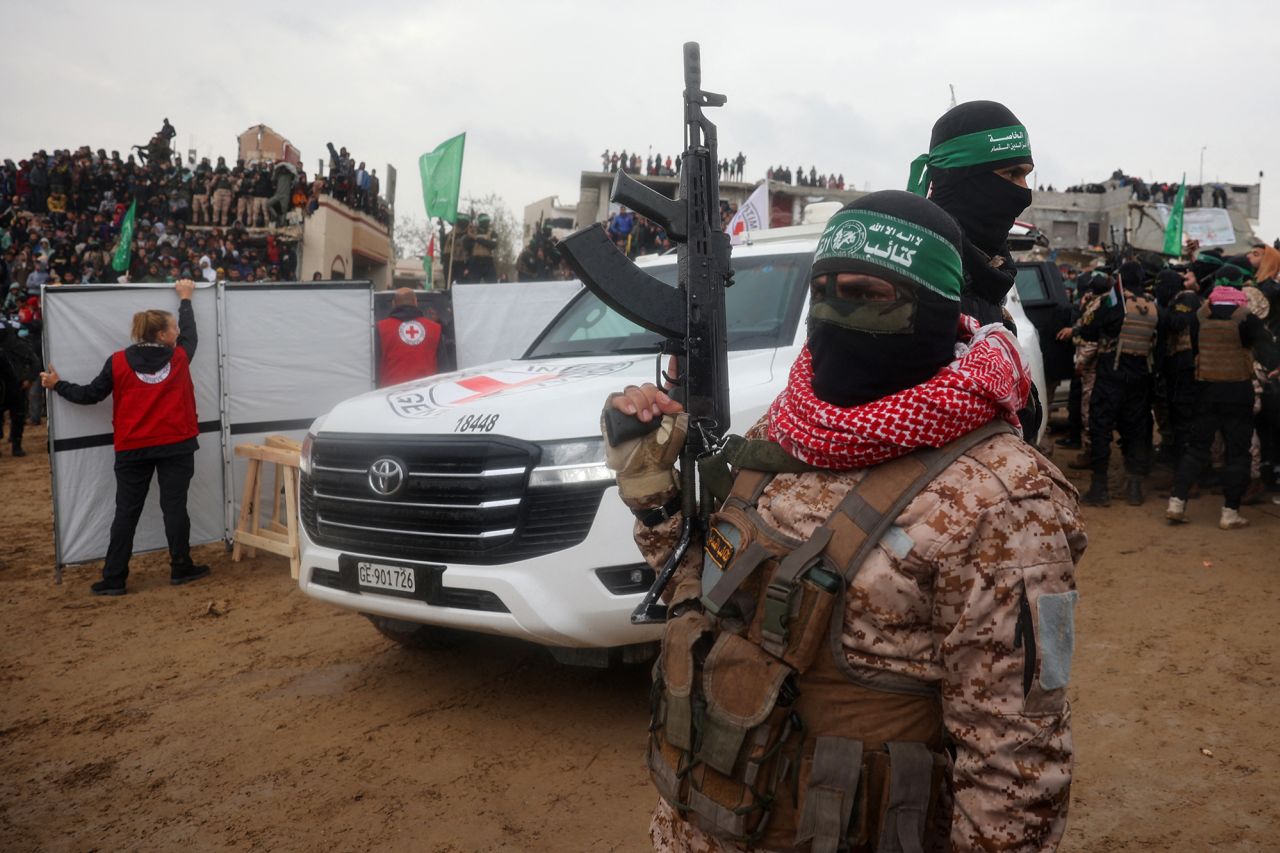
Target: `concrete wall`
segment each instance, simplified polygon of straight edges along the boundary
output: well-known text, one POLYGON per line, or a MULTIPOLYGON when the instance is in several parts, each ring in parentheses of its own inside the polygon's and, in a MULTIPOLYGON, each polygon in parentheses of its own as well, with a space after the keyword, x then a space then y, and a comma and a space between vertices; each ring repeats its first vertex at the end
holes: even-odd
POLYGON ((289 162, 301 167, 301 154, 284 136, 263 124, 249 128, 238 136, 238 158, 247 162, 264 160, 289 162))
MULTIPOLYGON (((560 203, 558 196, 548 196, 525 206, 523 213, 523 240, 526 244, 531 237, 539 221, 566 218, 572 221, 577 222, 578 205, 571 206, 560 203)), ((556 229, 555 234, 567 234, 573 227, 566 229, 556 229)))
POLYGON ((369 216, 340 204, 327 195, 321 195, 318 209, 304 221, 301 256, 301 280, 308 281, 319 271, 321 278, 364 279, 372 281, 376 291, 392 287, 394 256, 388 231, 369 216))
MULTIPOLYGON (((610 203, 609 199, 615 174, 608 172, 585 172, 581 173, 576 221, 578 229, 594 222, 602 222, 608 219, 610 203)), ((719 185, 721 199, 735 206, 739 205, 747 199, 756 186, 755 182, 721 181, 719 185)), ((675 198, 679 184, 679 177, 636 175, 632 178, 670 198, 675 198)))
MULTIPOLYGON (((1112 241, 1111 228, 1115 228, 1116 241, 1123 242, 1127 228, 1129 243, 1141 249, 1159 251, 1163 245, 1164 220, 1154 203, 1136 201, 1129 187, 1116 187, 1102 193, 1034 192, 1032 205, 1019 218, 1033 224, 1049 238, 1051 249, 1077 249, 1112 241), (1089 224, 1096 224, 1096 239, 1090 240, 1089 224)), ((1232 185, 1228 185, 1229 206, 1228 211, 1237 242, 1222 248, 1229 252, 1244 252, 1255 238, 1248 218, 1255 218, 1260 199, 1260 186, 1235 185, 1241 192, 1232 192, 1232 185)))

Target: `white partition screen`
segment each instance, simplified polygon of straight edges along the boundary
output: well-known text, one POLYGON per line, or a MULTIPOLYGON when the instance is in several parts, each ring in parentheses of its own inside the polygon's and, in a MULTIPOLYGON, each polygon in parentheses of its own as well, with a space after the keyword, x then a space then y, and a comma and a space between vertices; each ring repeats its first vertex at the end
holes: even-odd
MULTIPOLYGON (((114 508, 114 459, 111 397, 93 405, 76 405, 51 392, 48 396, 55 530, 55 549, 59 565, 96 560, 105 555, 114 508)), ((86 385, 97 376, 112 353, 129 345, 132 318, 135 312, 155 308, 177 313, 179 300, 171 284, 45 287, 43 297, 45 362, 55 367, 63 380, 86 385)), ((214 285, 199 287, 192 300, 198 343, 191 365, 200 431, 195 473, 188 498, 192 544, 213 542, 225 537, 217 309, 214 285)), ((135 538, 135 552, 166 548, 157 488, 153 482, 135 538)))
MULTIPOLYGON (((267 434, 282 434, 301 439, 312 422, 343 400, 374 388, 373 313, 372 291, 369 283, 328 283, 320 284, 225 284, 222 295, 224 411, 229 446, 261 442, 267 434)), ((247 462, 230 452, 228 458, 226 505, 228 531, 235 528, 247 462)), ((264 517, 270 518, 270 505, 263 503, 264 517)))
MULTIPOLYGON (((195 473, 188 499, 192 545, 230 539, 238 510, 244 463, 233 464, 233 445, 258 442, 271 433, 301 437, 312 421, 344 399, 373 388, 373 325, 371 286, 366 282, 311 284, 205 285, 193 296, 198 342, 192 368, 200 430, 195 473)), ((114 509, 112 398, 93 405, 77 405, 49 394, 56 555, 58 566, 91 561, 105 556, 114 509)), ((178 300, 171 285, 92 285, 44 288, 45 359, 65 380, 88 385, 114 352, 128 346, 132 314, 151 307, 177 312, 178 300)), ((134 540, 135 553, 166 548, 157 490, 154 482, 134 540)))
POLYGON ((460 370, 492 362, 521 356, 536 337, 583 286, 577 281, 557 282, 457 285, 451 289, 457 351, 457 365, 460 370))

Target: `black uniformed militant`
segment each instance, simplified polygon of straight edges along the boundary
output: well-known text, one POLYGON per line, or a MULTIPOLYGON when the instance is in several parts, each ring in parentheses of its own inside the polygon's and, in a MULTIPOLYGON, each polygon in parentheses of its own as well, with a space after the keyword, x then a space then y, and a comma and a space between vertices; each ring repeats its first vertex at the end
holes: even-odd
POLYGON ((1192 315, 1191 338, 1195 354, 1195 416, 1190 432, 1189 447, 1179 463, 1166 515, 1173 524, 1186 522, 1185 508, 1191 487, 1207 463, 1215 435, 1221 433, 1225 448, 1223 479, 1224 503, 1219 525, 1223 529, 1236 529, 1249 523, 1238 512, 1249 478, 1249 448, 1254 429, 1253 410, 1254 405, 1253 366, 1255 357, 1267 371, 1275 369, 1280 360, 1274 341, 1262 321, 1248 310, 1246 295, 1223 279, 1209 294, 1207 302, 1192 315))
POLYGON ((1141 265, 1131 261, 1121 265, 1119 276, 1121 288, 1111 288, 1090 320, 1081 329, 1082 338, 1098 342, 1097 374, 1090 403, 1089 427, 1093 474, 1090 490, 1081 498, 1083 503, 1106 506, 1109 502, 1107 477, 1113 433, 1119 430, 1127 475, 1126 498, 1130 504, 1139 505, 1143 500, 1143 480, 1149 472, 1152 428, 1150 360, 1161 310, 1144 292, 1141 265))

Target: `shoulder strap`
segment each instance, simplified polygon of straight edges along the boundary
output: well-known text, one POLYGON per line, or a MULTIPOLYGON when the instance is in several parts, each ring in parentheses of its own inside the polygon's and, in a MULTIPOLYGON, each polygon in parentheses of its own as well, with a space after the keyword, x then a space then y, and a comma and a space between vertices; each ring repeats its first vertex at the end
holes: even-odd
POLYGON ((924 448, 872 468, 841 502, 824 524, 819 527, 805 544, 784 557, 766 589, 762 628, 762 647, 777 655, 785 646, 790 602, 800 576, 811 567, 820 554, 825 554, 834 568, 841 572, 847 585, 851 586, 867 555, 914 497, 966 451, 999 434, 1016 432, 1013 427, 1001 419, 996 419, 940 448, 924 448))
MULTIPOLYGON (((777 444, 768 440, 748 439, 735 435, 730 435, 726 439, 723 447, 718 452, 698 460, 699 476, 717 502, 722 502, 731 495, 742 497, 742 490, 736 483, 748 472, 769 474, 765 484, 776 473, 801 473, 815 469, 811 466, 789 455, 777 444), (735 478, 732 469, 737 469, 741 473, 735 478)), ((746 503, 754 503, 763 489, 762 486, 746 503)))
POLYGON ((867 555, 910 502, 933 480, 970 449, 998 435, 1016 432, 1010 424, 998 418, 939 449, 927 448, 876 467, 848 494, 825 524, 833 529, 833 535, 825 551, 851 585, 867 555))

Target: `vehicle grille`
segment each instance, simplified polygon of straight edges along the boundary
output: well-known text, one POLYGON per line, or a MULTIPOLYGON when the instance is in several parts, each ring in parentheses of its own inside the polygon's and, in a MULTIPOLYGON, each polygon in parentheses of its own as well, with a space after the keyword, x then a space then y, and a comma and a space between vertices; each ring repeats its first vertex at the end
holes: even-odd
POLYGON ((537 445, 509 438, 470 436, 400 438, 362 435, 317 437, 313 449, 311 474, 301 478, 301 519, 308 534, 317 545, 343 551, 419 561, 492 565, 546 555, 578 544, 586 538, 608 483, 527 489, 528 476, 541 457, 537 445), (404 488, 392 498, 380 497, 369 485, 368 466, 384 456, 399 460, 409 472, 404 488))

